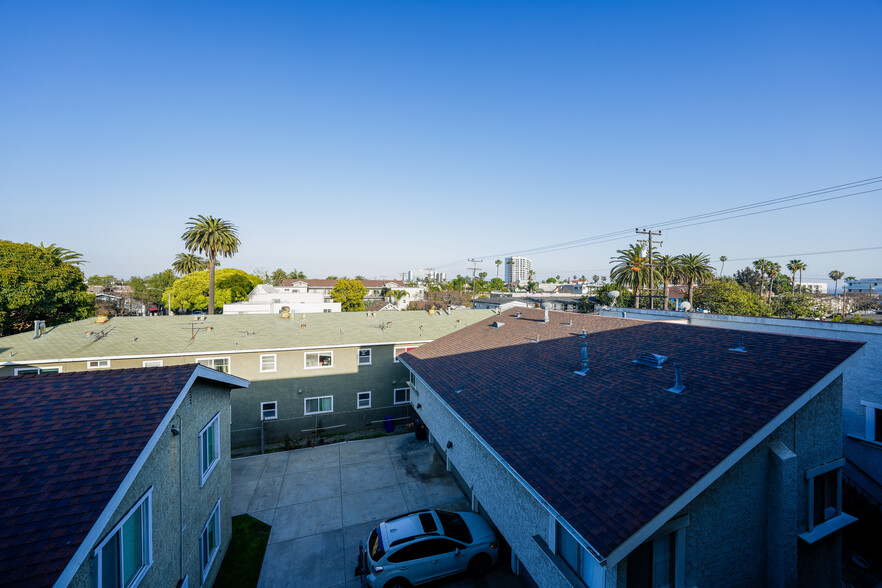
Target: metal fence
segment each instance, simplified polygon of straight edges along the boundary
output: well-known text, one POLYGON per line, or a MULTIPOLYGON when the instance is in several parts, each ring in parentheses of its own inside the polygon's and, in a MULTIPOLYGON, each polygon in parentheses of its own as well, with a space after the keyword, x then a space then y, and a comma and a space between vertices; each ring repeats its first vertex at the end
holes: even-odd
POLYGON ((315 446, 330 442, 366 438, 385 434, 390 428, 397 433, 406 431, 415 413, 410 404, 390 406, 349 411, 341 411, 300 417, 262 421, 259 427, 231 430, 232 446, 237 453, 260 453, 273 449, 291 449, 315 446))

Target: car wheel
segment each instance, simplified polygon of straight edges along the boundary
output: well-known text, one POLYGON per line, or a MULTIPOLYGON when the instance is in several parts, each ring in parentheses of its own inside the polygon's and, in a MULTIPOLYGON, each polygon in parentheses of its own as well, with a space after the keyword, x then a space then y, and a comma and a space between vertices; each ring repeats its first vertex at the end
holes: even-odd
POLYGON ((406 580, 402 578, 395 578, 385 583, 383 588, 410 588, 411 584, 406 580))
POLYGON ((482 553, 477 555, 470 560, 468 566, 468 570, 471 576, 476 578, 484 575, 489 571, 491 564, 491 558, 487 555, 482 553))

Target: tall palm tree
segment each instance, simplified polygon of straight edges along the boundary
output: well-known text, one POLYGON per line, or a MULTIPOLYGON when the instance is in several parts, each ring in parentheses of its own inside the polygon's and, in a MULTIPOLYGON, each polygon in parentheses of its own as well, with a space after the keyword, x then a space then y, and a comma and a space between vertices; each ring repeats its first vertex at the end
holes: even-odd
POLYGON ((767 304, 771 304, 771 300, 775 278, 780 274, 781 269, 781 265, 775 262, 771 262, 767 268, 767 272, 770 280, 769 284, 768 293, 767 304))
POLYGON ((502 263, 503 263, 502 260, 498 259, 496 259, 495 262, 494 262, 497 267, 497 279, 499 276, 499 270, 502 263))
POLYGON ((759 294, 762 299, 762 297, 765 285, 765 277, 768 267, 771 262, 762 258, 752 262, 753 268, 761 273, 761 281, 759 294))
POLYGON ((834 296, 836 296, 838 292, 838 282, 844 275, 843 271, 836 270, 832 270, 828 275, 830 279, 834 280, 835 283, 834 296))
POLYGON ((669 288, 670 284, 680 279, 681 275, 679 261, 676 256, 668 255, 662 255, 654 258, 654 265, 663 282, 664 294, 664 310, 669 310, 669 288))
POLYGON ((225 257, 231 257, 238 252, 238 248, 241 243, 237 227, 228 221, 210 216, 199 215, 192 218, 186 223, 188 227, 182 236, 186 248, 191 252, 199 252, 208 256, 209 283, 209 298, 208 313, 213 315, 215 310, 214 301, 215 269, 218 255, 225 257))
MULTIPOLYGON (((635 296, 635 308, 639 308, 640 291, 643 285, 648 283, 650 268, 648 264, 648 257, 644 255, 642 247, 636 244, 631 244, 628 249, 617 250, 618 256, 611 258, 611 263, 617 262, 610 272, 610 280, 615 283, 617 287, 631 290, 635 296)), ((660 278, 657 270, 653 269, 654 276, 660 278)))
POLYGON ((798 272, 799 270, 799 288, 801 292, 802 290, 802 271, 807 269, 807 265, 805 262, 799 261, 798 272))
POLYGON ((683 254, 678 257, 681 275, 687 280, 689 301, 692 305, 694 287, 702 283, 713 279, 713 269, 708 255, 701 253, 696 254, 683 254))
POLYGON ((172 264, 172 270, 176 273, 182 276, 191 273, 207 269, 208 263, 207 259, 191 253, 181 253, 176 255, 174 262, 172 264))
POLYGON ((724 255, 719 257, 719 261, 721 262, 720 274, 718 275, 722 276, 723 274, 723 270, 725 262, 729 259, 724 255))
POLYGON ((48 245, 44 245, 41 240, 40 248, 60 263, 66 263, 72 265, 80 265, 85 263, 80 253, 58 246, 54 243, 48 245))
MULTIPOLYGON (((795 259, 790 261, 786 266, 792 275, 792 287, 791 294, 795 293, 796 289, 796 272, 799 271, 800 273, 800 283, 801 281, 801 272, 805 265, 801 260, 795 259)), ((801 282, 800 284, 800 290, 801 288, 801 282)))

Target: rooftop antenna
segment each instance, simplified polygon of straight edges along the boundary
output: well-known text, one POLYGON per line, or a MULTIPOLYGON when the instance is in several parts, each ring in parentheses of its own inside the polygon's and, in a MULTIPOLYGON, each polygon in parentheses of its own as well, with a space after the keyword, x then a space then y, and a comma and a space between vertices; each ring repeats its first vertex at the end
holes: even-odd
POLYGON ((677 363, 674 363, 675 381, 675 385, 667 390, 668 391, 676 393, 680 393, 686 387, 682 384, 681 371, 681 365, 677 363))
POLYGON ((728 349, 731 351, 742 352, 747 352, 745 345, 744 347, 743 338, 743 334, 739 332, 739 344, 737 347, 728 349))
POLYGON ((587 374, 589 370, 588 366, 587 349, 587 343, 584 341, 581 345, 581 369, 574 372, 576 374, 583 376, 587 374))

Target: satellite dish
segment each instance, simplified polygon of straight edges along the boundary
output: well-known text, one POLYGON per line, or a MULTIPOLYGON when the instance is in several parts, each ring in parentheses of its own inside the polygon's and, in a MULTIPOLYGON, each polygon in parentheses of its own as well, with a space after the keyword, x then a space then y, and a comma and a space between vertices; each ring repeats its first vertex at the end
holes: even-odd
POLYGON ((692 307, 692 306, 688 301, 684 301, 679 304, 679 308, 685 312, 688 312, 692 307))
POLYGON ((608 291, 608 295, 611 300, 611 302, 610 306, 614 306, 616 299, 620 296, 620 292, 616 290, 608 291))

